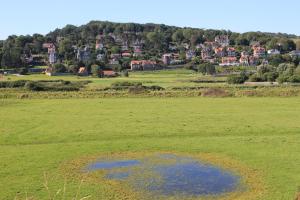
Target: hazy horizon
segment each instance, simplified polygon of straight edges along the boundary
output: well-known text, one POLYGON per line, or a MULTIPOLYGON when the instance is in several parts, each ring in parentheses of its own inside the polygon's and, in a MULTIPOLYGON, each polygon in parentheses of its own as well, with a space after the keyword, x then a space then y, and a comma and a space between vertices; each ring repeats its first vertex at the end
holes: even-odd
POLYGON ((223 2, 216 0, 207 1, 185 0, 184 2, 167 0, 165 1, 153 0, 150 2, 141 2, 137 0, 128 0, 125 2, 115 2, 90 0, 83 2, 76 2, 68 0, 62 2, 58 0, 54 0, 49 3, 44 0, 29 0, 25 2, 20 2, 16 0, 11 0, 0 3, 3 8, 0 15, 3 20, 0 21, 0 40, 4 40, 10 35, 31 35, 35 33, 46 34, 58 28, 63 28, 65 25, 70 24, 78 26, 83 25, 93 20, 100 21, 107 21, 124 23, 128 22, 139 23, 149 23, 164 24, 172 26, 200 28, 205 29, 229 30, 240 33, 253 31, 294 34, 300 36, 300 27, 294 24, 300 18, 297 13, 300 3, 295 0, 287 0, 283 2, 280 0, 268 0, 264 1, 254 0, 246 0, 241 3, 235 0, 230 0, 223 2))

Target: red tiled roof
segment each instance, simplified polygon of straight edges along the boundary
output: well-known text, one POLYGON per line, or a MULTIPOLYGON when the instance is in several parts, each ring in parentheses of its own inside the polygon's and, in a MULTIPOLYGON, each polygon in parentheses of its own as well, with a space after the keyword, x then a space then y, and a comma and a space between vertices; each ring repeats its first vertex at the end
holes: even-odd
POLYGON ((143 65, 148 64, 156 65, 155 64, 157 63, 155 61, 145 60, 143 60, 142 63, 143 65))
POLYGON ((107 76, 111 76, 117 74, 112 70, 105 70, 104 69, 103 74, 107 76))
POLYGON ((125 52, 121 54, 123 55, 121 56, 131 56, 131 53, 125 52))
POLYGON ((142 61, 138 60, 133 60, 132 62, 131 60, 131 65, 135 64, 136 65, 142 64, 142 61))
POLYGON ((230 62, 234 62, 238 60, 237 59, 236 57, 223 57, 222 59, 222 63, 230 62))

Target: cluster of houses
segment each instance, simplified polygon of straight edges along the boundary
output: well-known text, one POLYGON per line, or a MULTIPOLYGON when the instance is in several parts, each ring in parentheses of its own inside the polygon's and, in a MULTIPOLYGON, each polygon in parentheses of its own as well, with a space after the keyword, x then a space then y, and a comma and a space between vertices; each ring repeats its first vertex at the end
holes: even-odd
MULTIPOLYGON (((109 35, 116 45, 116 46, 120 47, 121 52, 119 53, 113 53, 108 56, 108 63, 113 65, 115 64, 119 64, 120 59, 123 58, 135 58, 139 57, 143 54, 143 50, 142 50, 145 43, 145 41, 141 39, 136 39, 135 41, 131 42, 130 42, 126 39, 124 39, 121 37, 111 33, 109 35)), ((100 61, 104 61, 104 60, 107 56, 107 50, 106 46, 105 35, 101 34, 96 37, 96 43, 95 47, 97 54, 97 60, 100 61)))
POLYGON ((160 65, 158 65, 156 61, 144 60, 134 60, 132 61, 131 62, 131 70, 134 71, 144 71, 157 70, 162 69, 160 65))
MULTIPOLYGON (((120 47, 121 53, 108 53, 107 45, 105 39, 106 35, 99 35, 96 37, 95 50, 97 54, 96 58, 98 62, 99 61, 106 62, 110 65, 119 65, 121 59, 126 58, 130 59, 131 61, 130 65, 132 70, 156 70, 161 69, 156 61, 146 60, 138 60, 142 56, 143 52, 143 47, 146 41, 137 39, 133 42, 129 43, 128 41, 116 36, 113 34, 109 34, 109 38, 113 39, 113 43, 120 47), (135 58, 136 60, 131 60, 135 58)), ((86 61, 90 60, 91 56, 91 48, 87 45, 81 47, 73 46, 74 52, 78 61, 86 62, 86 61)), ((57 60, 56 46, 52 43, 44 43, 42 48, 48 49, 48 63, 51 65, 56 64, 57 60)), ((87 73, 81 68, 78 73, 83 75, 87 73)), ((108 71, 103 73, 112 74, 112 72, 108 71)), ((48 74, 47 72, 45 73, 50 75, 51 67, 48 74)))
MULTIPOLYGON (((242 65, 245 66, 256 65, 260 59, 266 58, 266 52, 265 48, 261 46, 257 43, 253 44, 252 47, 253 53, 248 52, 244 51, 239 55, 234 47, 229 46, 230 43, 228 35, 221 35, 216 37, 215 36, 215 41, 211 42, 206 42, 202 44, 199 44, 196 46, 196 50, 201 52, 200 55, 197 55, 195 51, 187 49, 186 54, 186 60, 190 60, 197 56, 201 57, 202 60, 208 62, 218 64, 221 66, 238 66, 242 65)), ((167 65, 170 64, 179 63, 183 61, 178 59, 178 53, 167 53, 162 56, 163 63, 167 65)), ((276 50, 272 50, 267 53, 272 55, 280 53, 276 50)))
MULTIPOLYGON (((122 58, 123 59, 128 58, 130 62, 130 67, 132 71, 143 70, 156 70, 161 69, 161 62, 165 65, 179 65, 188 62, 197 57, 202 59, 203 61, 213 63, 222 66, 254 66, 261 63, 267 63, 267 55, 277 55, 282 53, 276 49, 271 49, 267 50, 257 42, 250 43, 251 51, 246 51, 238 52, 235 48, 230 46, 230 41, 228 35, 222 35, 216 36, 214 41, 208 41, 197 45, 196 48, 191 48, 189 44, 185 43, 180 45, 185 49, 185 57, 182 56, 182 47, 179 54, 178 45, 171 43, 169 46, 169 53, 163 54, 160 61, 145 60, 141 60, 143 57, 143 49, 145 45, 145 41, 141 39, 130 40, 123 36, 119 36, 111 33, 107 35, 99 34, 95 39, 95 45, 96 59, 99 61, 104 62, 110 65, 119 65, 122 58), (119 48, 117 53, 108 50, 108 43, 112 43, 119 48)), ((88 44, 81 47, 73 46, 74 52, 77 60, 85 62, 90 60, 91 56, 91 48, 88 44)), ((48 63, 51 65, 57 62, 56 46, 52 43, 46 43, 42 46, 48 50, 48 63)), ((300 56, 300 51, 294 51, 289 54, 292 56, 300 56)))
MULTIPOLYGON (((195 50, 190 50, 187 44, 186 47, 186 60, 190 60, 198 56, 204 61, 220 65, 221 66, 254 66, 260 63, 267 64, 267 55, 277 55, 282 53, 278 49, 273 49, 267 50, 257 42, 250 43, 251 51, 246 51, 238 52, 234 47, 230 47, 230 41, 228 35, 219 35, 221 36, 216 36, 214 42, 206 42, 197 45, 195 50), (197 56, 196 52, 200 52, 197 56)), ((162 56, 162 62, 166 65, 179 64, 185 61, 179 59, 179 53, 167 53, 162 56)), ((300 51, 291 51, 289 56, 300 56, 300 51)), ((177 49, 173 46, 168 49, 172 50, 177 49)))

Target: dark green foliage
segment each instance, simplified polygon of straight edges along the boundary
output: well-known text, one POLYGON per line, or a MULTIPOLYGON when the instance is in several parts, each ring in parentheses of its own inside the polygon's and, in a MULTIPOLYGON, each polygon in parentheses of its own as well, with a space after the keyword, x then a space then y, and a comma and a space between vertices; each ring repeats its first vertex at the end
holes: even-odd
POLYGON ((26 83, 25 88, 32 91, 77 91, 80 89, 79 85, 75 84, 71 84, 70 82, 61 82, 57 83, 45 82, 40 82, 30 81, 26 83))
POLYGON ((288 82, 289 76, 282 74, 280 75, 279 76, 277 79, 278 82, 281 83, 288 82))
POLYGON ((204 63, 199 65, 198 64, 197 70, 198 68, 198 72, 204 74, 202 75, 209 74, 207 75, 212 75, 216 73, 216 70, 215 65, 214 65, 210 63, 204 63))
POLYGON ((249 77, 246 75, 247 74, 243 72, 237 75, 232 75, 228 76, 227 81, 227 83, 232 84, 242 84, 246 81, 247 81, 249 77))
POLYGON ((288 82, 295 83, 300 83, 300 75, 292 75, 294 76, 290 76, 288 79, 288 82))
MULTIPOLYGON (((188 28, 182 28, 160 24, 117 23, 98 21, 92 21, 85 25, 77 27, 72 25, 68 25, 61 29, 57 29, 44 36, 35 33, 33 36, 11 36, 6 40, 0 43, 0 60, 2 68, 19 68, 28 65, 22 58, 24 55, 37 54, 46 56, 48 50, 41 47, 44 42, 50 42, 56 45, 58 54, 58 58, 64 62, 76 60, 73 46, 81 47, 85 46, 94 47, 96 38, 97 34, 105 34, 103 39, 108 49, 102 52, 97 51, 93 48, 90 49, 91 57, 87 64, 87 68, 93 63, 95 63, 97 54, 106 52, 111 53, 120 53, 120 47, 111 34, 125 39, 130 43, 143 40, 144 42, 143 46, 144 54, 140 57, 144 59, 156 58, 160 58, 162 53, 167 52, 170 44, 176 44, 179 50, 181 58, 185 57, 183 45, 184 42, 194 48, 196 44, 208 41, 213 41, 215 36, 224 34, 229 36, 231 45, 238 45, 239 48, 247 48, 251 42, 256 41, 268 47, 280 48, 281 52, 287 52, 295 49, 296 45, 292 39, 296 35, 263 33, 259 32, 250 32, 241 34, 228 31, 220 30, 188 28), (58 36, 62 39, 57 40, 58 36), (278 46, 279 42, 282 45, 278 46)), ((278 65, 282 61, 275 59, 273 64, 278 65)), ((128 62, 123 65, 122 61, 122 69, 128 68, 128 62)), ((107 65, 107 56, 104 61, 107 65)))
POLYGON ((56 73, 63 73, 67 72, 67 69, 65 65, 61 63, 58 63, 54 65, 53 68, 53 72, 56 73))
POLYGON ((25 84, 25 88, 32 91, 77 91, 85 85, 91 82, 87 81, 80 81, 76 82, 66 81, 29 81, 25 84))
POLYGON ((65 60, 69 60, 73 59, 74 54, 73 43, 69 38, 66 38, 59 42, 58 47, 58 51, 60 58, 64 59, 65 60))
POLYGON ((294 72, 296 75, 300 75, 300 64, 295 70, 294 72))
POLYGON ((129 77, 129 73, 128 70, 124 70, 123 72, 122 70, 122 76, 125 77, 129 77))
POLYGON ((107 88, 106 89, 106 90, 110 89, 117 90, 121 90, 130 89, 128 90, 132 92, 136 91, 140 91, 138 92, 149 90, 153 91, 157 91, 164 90, 164 88, 160 86, 155 85, 151 86, 142 86, 144 85, 140 82, 129 82, 126 81, 122 82, 116 82, 111 85, 111 87, 107 88))
POLYGON ((93 75, 94 76, 101 77, 102 71, 101 67, 97 65, 92 65, 91 68, 91 72, 93 75))
POLYGON ((198 70, 194 64, 192 63, 188 63, 184 65, 184 68, 190 70, 198 71, 198 70))
POLYGON ((24 87, 27 82, 27 80, 18 80, 16 81, 0 81, 0 88, 15 88, 24 87))
POLYGON ((21 68, 17 70, 18 73, 22 75, 26 75, 28 73, 28 69, 26 68, 21 68))
POLYGON ((282 63, 287 62, 282 55, 273 55, 275 56, 270 56, 268 59, 269 63, 274 66, 277 66, 282 63))
POLYGON ((262 82, 266 81, 271 82, 277 81, 280 83, 289 82, 294 83, 298 83, 300 79, 299 80, 300 74, 300 70, 299 66, 298 68, 293 64, 282 63, 277 67, 268 66, 262 65, 257 67, 257 73, 254 74, 250 76, 249 81, 256 82, 262 82))
POLYGON ((262 82, 263 80, 261 76, 260 76, 256 73, 254 74, 253 74, 249 77, 249 81, 252 82, 262 82))
POLYGON ((112 87, 127 87, 136 86, 134 87, 138 86, 142 86, 142 83, 140 82, 129 82, 126 81, 122 82, 116 82, 111 84, 112 87))
POLYGON ((72 65, 74 64, 70 65, 67 67, 67 70, 69 73, 76 74, 78 73, 79 67, 76 65, 72 65))
POLYGON ((165 90, 163 87, 155 85, 151 85, 153 86, 144 86, 145 88, 150 90, 157 91, 165 90))
POLYGON ((276 72, 268 72, 264 74, 263 77, 265 78, 262 78, 266 81, 271 82, 277 81, 276 80, 278 76, 278 73, 276 72))
POLYGON ((74 82, 61 80, 46 80, 34 81, 22 80, 18 80, 16 81, 0 81, 0 88, 25 88, 32 91, 78 91, 78 90, 86 85, 92 81, 78 81, 74 82))
POLYGON ((111 53, 113 54, 117 54, 121 52, 121 50, 119 46, 115 46, 111 47, 111 53))

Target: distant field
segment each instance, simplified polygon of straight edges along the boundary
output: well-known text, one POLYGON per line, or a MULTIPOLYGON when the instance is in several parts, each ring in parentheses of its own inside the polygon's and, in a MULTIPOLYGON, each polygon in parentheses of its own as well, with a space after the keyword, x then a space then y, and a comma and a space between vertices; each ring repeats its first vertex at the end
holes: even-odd
MULTIPOLYGON (((98 154, 104 152, 119 152, 172 151, 188 153, 210 153, 237 161, 260 173, 267 191, 258 199, 265 200, 289 200, 293 198, 300 183, 299 133, 300 129, 300 98, 104 98, 106 99, 24 100, 0 100, 0 199, 25 199, 26 193, 28 197, 33 196, 37 199, 48 199, 48 193, 43 185, 43 175, 45 171, 49 176, 49 187, 52 194, 64 186, 64 176, 60 170, 61 165, 66 162, 86 156, 98 154)), ((92 195, 91 199, 121 199, 116 195, 107 193, 104 185, 86 181, 82 185, 78 196, 92 195)), ((74 196, 78 190, 79 180, 67 178, 67 197, 74 196)))
POLYGON ((130 72, 129 77, 106 78, 84 77, 79 77, 74 75, 64 76, 54 76, 50 77, 42 74, 35 75, 17 76, 12 75, 8 76, 4 76, 3 81, 28 80, 34 81, 45 80, 87 81, 92 81, 78 92, 33 92, 26 90, 23 88, 16 88, 12 89, 0 88, 0 98, 35 98, 39 99, 44 98, 91 98, 114 97, 122 97, 137 96, 137 95, 129 93, 128 90, 110 90, 112 83, 121 82, 141 83, 145 86, 158 86, 163 88, 163 91, 147 91, 139 94, 138 96, 149 97, 192 97, 197 96, 220 97, 277 97, 281 96, 283 97, 300 96, 300 87, 296 84, 263 86, 247 85, 231 85, 226 83, 226 77, 205 76, 191 70, 181 69, 177 69, 175 70, 149 71, 145 72, 130 72))
POLYGON ((9 79, 10 80, 55 80, 59 79, 75 81, 78 80, 89 80, 93 82, 90 86, 93 87, 99 87, 108 86, 112 83, 118 81, 123 81, 142 82, 146 85, 159 85, 163 87, 178 86, 192 86, 198 84, 190 82, 192 80, 196 80, 200 78, 209 80, 216 79, 225 81, 227 78, 215 78, 208 76, 204 76, 200 74, 190 70, 180 69, 175 70, 164 70, 158 71, 136 72, 130 72, 129 77, 105 78, 104 79, 89 77, 80 77, 72 75, 68 76, 47 76, 42 74, 21 76, 11 76, 5 77, 5 80, 9 79))

